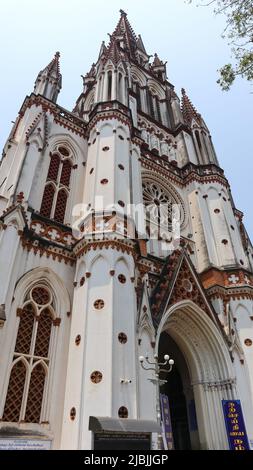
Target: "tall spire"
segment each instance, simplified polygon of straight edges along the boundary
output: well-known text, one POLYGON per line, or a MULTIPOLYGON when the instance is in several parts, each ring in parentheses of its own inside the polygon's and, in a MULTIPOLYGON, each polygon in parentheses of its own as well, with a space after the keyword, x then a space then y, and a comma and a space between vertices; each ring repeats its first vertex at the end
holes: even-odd
POLYGON ((60 71, 60 66, 59 61, 60 57, 60 53, 61 52, 57 51, 54 56, 50 63, 47 65, 43 71, 43 72, 46 71, 51 74, 55 74, 55 75, 57 78, 61 76, 60 71))
POLYGON ((183 116, 185 123, 191 126, 193 120, 200 124, 202 123, 202 118, 200 113, 198 113, 196 109, 187 95, 185 90, 183 87, 181 91, 182 92, 182 96, 181 107, 183 116))
POLYGON ((34 89, 34 93, 42 95, 48 99, 55 102, 57 101, 57 97, 59 93, 62 86, 62 76, 60 72, 60 65, 59 63, 60 53, 56 52, 52 60, 44 69, 40 71, 36 80, 34 89))
POLYGON ((127 14, 124 10, 120 10, 120 18, 114 31, 112 35, 110 35, 110 42, 108 46, 107 51, 105 55, 105 62, 109 58, 116 63, 120 60, 128 57, 129 55, 132 59, 136 60, 136 55, 137 43, 138 39, 127 18, 127 14))

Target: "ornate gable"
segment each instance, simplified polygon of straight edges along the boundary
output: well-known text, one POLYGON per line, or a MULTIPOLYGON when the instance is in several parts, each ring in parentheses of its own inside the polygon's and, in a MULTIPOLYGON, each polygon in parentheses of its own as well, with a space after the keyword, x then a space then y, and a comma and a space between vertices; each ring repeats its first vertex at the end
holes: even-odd
POLYGON ((190 300, 197 305, 210 316, 213 321, 217 321, 213 308, 206 296, 205 292, 198 275, 189 258, 185 251, 177 250, 168 257, 161 274, 160 279, 151 296, 151 309, 154 321, 157 323, 167 308, 183 300, 190 300))

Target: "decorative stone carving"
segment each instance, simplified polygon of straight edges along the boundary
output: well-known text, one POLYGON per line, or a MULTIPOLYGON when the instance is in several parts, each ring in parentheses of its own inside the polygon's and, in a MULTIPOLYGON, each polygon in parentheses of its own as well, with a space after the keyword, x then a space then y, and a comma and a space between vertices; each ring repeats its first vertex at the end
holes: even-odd
POLYGON ((160 145, 161 149, 161 155, 168 156, 169 156, 169 147, 167 143, 163 140, 163 142, 162 140, 160 145))
POLYGON ((93 371, 90 376, 91 381, 95 384, 100 383, 102 380, 103 376, 101 372, 99 371, 93 371))
POLYGON ((141 136, 144 141, 148 144, 149 142, 149 136, 147 131, 144 127, 141 132, 141 136))
POLYGON ((151 134, 150 145, 151 149, 154 149, 159 150, 159 142, 157 137, 153 134, 151 134))

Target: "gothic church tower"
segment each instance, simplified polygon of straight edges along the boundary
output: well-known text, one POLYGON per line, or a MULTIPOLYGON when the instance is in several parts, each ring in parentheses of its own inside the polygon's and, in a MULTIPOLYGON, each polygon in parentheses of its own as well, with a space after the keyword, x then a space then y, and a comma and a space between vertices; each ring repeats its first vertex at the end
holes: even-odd
POLYGON ((140 423, 157 421, 157 390, 149 379, 152 375, 141 368, 137 357, 169 354, 176 362, 161 391, 169 397, 174 445, 175 449, 229 449, 221 400, 240 400, 249 441, 253 440, 253 249, 243 224, 243 214, 235 207, 228 182, 219 164, 208 127, 189 99, 184 88, 180 99, 167 76, 166 65, 156 54, 149 56, 141 37, 135 35, 125 12, 121 11, 119 21, 107 46, 103 41, 97 60, 83 79, 83 90, 71 112, 56 103, 62 84, 59 52, 37 77, 33 93, 26 97, 4 148, 0 169, 0 347, 2 359, 0 365, 0 440, 24 438, 44 442, 52 449, 91 449, 95 445, 89 417, 112 418, 115 422, 130 419, 140 423), (179 236, 173 236, 173 209, 176 205, 179 212, 179 236), (160 230, 165 219, 169 231, 160 230), (169 209, 164 218, 164 205, 169 209))

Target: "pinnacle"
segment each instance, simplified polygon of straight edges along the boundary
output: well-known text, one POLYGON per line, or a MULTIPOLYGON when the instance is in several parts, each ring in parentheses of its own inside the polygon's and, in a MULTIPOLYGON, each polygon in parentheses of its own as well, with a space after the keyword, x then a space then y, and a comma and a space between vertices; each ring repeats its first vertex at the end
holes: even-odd
POLYGON ((106 59, 110 57, 115 63, 122 59, 122 49, 121 51, 118 43, 120 37, 122 38, 125 46, 124 54, 130 54, 135 59, 135 53, 137 46, 137 37, 134 32, 127 18, 127 14, 124 10, 120 10, 120 18, 112 35, 109 34, 110 40, 107 50, 106 59))
POLYGON ((184 119, 187 124, 191 125, 192 120, 195 119, 199 124, 201 120, 201 115, 197 111, 186 93, 186 91, 183 87, 181 90, 182 96, 182 107, 181 105, 182 112, 184 119))
POLYGON ((44 71, 48 72, 49 73, 55 72, 58 79, 59 77, 60 79, 60 65, 59 63, 60 53, 61 52, 57 51, 54 56, 50 63, 45 67, 44 71))
POLYGON ((155 66, 165 65, 163 63, 159 57, 157 53, 155 53, 154 56, 154 60, 152 65, 155 66))
POLYGON ((62 84, 62 76, 60 72, 60 65, 59 60, 60 56, 60 52, 56 51, 52 59, 47 66, 42 69, 39 73, 35 82, 34 91, 35 94, 40 94, 53 101, 56 102, 58 94, 61 88, 62 84), (46 87, 44 83, 49 82, 50 86, 46 87), (42 77, 47 80, 42 80, 42 77))

